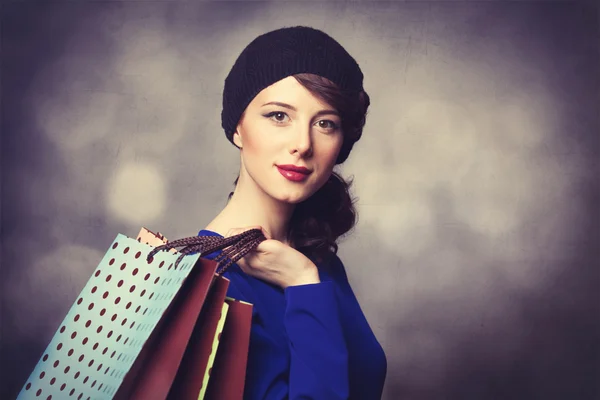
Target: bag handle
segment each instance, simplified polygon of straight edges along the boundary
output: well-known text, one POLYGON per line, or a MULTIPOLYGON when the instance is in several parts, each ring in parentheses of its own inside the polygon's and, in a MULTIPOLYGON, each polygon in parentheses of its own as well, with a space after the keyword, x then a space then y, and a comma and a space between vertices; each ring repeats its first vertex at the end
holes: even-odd
POLYGON ((200 251, 203 254, 207 255, 213 253, 219 249, 224 251, 214 259, 218 262, 216 274, 220 275, 223 274, 229 266, 236 262, 258 246, 258 244, 266 239, 260 229, 252 229, 230 237, 208 236, 194 236, 175 240, 156 247, 147 255, 147 261, 160 251, 167 251, 176 247, 183 247, 180 251, 181 254, 175 264, 176 268, 184 256, 200 251))

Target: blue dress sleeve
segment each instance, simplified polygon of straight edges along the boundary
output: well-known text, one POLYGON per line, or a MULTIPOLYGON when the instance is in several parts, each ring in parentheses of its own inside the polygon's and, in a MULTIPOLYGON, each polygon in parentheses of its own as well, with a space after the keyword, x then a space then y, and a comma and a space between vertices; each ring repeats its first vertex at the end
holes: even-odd
POLYGON ((289 346, 291 357, 289 384, 289 399, 347 399, 349 395, 348 362, 348 353, 341 323, 335 289, 333 282, 327 281, 320 283, 289 287, 285 289, 286 307, 284 319, 284 323, 289 340, 289 346))
POLYGON ((229 275, 230 282, 228 296, 255 304, 246 381, 245 399, 277 400, 342 399, 349 399, 348 353, 339 312, 339 308, 334 282, 326 281, 320 283, 289 287, 284 290, 282 299, 285 303, 282 307, 284 333, 287 339, 287 348, 278 346, 273 339, 273 332, 265 327, 263 317, 268 319, 269 315, 260 315, 252 288, 239 274, 229 275))

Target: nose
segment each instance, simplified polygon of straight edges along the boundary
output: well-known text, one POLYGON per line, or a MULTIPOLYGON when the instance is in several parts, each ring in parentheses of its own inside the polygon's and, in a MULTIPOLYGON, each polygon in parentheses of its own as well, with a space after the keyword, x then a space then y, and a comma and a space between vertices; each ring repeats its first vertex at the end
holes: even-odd
POLYGON ((313 148, 311 128, 310 126, 308 127, 299 127, 295 133, 292 137, 290 147, 290 154, 298 153, 302 157, 309 157, 312 153, 313 148))

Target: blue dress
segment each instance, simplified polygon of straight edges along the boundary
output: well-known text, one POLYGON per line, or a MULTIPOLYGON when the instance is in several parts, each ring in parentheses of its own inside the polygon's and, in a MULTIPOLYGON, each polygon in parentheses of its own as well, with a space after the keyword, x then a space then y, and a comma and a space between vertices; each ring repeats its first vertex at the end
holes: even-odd
MULTIPOLYGON (((254 304, 245 387, 244 399, 259 400, 307 399, 324 400, 348 399, 357 400, 376 400, 381 398, 387 370, 387 362, 385 354, 368 323, 350 286, 341 260, 336 255, 327 271, 317 262, 321 283, 288 287, 284 289, 245 274, 237 264, 231 265, 223 275, 230 280, 227 296, 254 304)), ((222 236, 217 233, 207 230, 200 230, 199 236, 222 236)), ((205 256, 211 260, 221 251, 205 256)))

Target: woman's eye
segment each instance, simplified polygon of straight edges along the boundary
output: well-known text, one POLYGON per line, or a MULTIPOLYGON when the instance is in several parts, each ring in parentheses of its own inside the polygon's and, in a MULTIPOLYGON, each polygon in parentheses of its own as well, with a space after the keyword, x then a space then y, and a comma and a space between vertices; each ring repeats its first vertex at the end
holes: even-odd
POLYGON ((266 114, 265 117, 271 119, 275 120, 277 122, 283 122, 287 116, 287 114, 283 112, 273 112, 266 114))
POLYGON ((318 122, 319 127, 322 128, 326 129, 330 129, 334 130, 338 128, 338 125, 334 122, 330 120, 322 120, 318 122))

